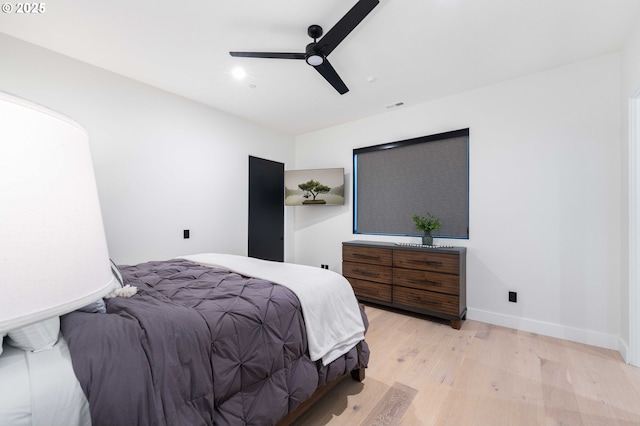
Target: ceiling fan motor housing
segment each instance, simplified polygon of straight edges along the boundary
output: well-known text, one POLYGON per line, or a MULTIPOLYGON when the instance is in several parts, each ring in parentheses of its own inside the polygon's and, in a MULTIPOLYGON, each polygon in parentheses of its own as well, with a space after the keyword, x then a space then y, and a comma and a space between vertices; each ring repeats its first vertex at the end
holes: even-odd
POLYGON ((306 45, 306 50, 305 59, 308 64, 312 66, 316 66, 321 65, 324 61, 324 55, 316 49, 317 43, 313 42, 306 45))

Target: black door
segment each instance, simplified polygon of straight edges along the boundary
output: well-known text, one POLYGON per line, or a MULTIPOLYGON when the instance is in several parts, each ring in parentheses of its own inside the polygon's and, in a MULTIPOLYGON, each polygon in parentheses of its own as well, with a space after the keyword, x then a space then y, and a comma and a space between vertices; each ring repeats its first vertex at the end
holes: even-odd
POLYGON ((277 162, 249 156, 249 200, 248 235, 248 256, 267 260, 284 261, 284 164, 277 162))

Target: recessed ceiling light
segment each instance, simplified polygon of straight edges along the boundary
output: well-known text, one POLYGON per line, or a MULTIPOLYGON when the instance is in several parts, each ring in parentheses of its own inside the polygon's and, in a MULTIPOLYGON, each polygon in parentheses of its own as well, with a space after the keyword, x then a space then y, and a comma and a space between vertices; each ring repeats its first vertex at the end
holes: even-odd
POLYGON ((245 70, 243 68, 239 67, 235 67, 232 71, 232 74, 235 79, 241 80, 245 78, 247 74, 245 70))

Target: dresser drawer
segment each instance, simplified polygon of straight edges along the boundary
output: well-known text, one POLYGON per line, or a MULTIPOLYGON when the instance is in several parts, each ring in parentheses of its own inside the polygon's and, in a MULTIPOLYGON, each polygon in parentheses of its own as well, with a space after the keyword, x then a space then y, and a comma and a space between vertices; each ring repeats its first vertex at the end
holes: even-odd
POLYGON ((392 268, 389 266, 384 266, 369 264, 358 263, 343 261, 342 266, 342 274, 346 277, 359 279, 387 284, 391 284, 392 280, 392 268))
POLYGON ((393 266, 408 269, 416 269, 455 274, 459 274, 459 257, 456 255, 441 253, 402 250, 397 250, 393 252, 393 266))
POLYGON ((460 314, 459 298, 456 296, 405 287, 393 286, 392 296, 394 304, 398 304, 422 309, 456 316, 460 314))
POLYGON ((459 285, 459 278, 457 275, 447 274, 429 271, 393 268, 393 283, 396 285, 437 292, 449 294, 457 296, 460 290, 459 285))
POLYGON ((392 266, 392 251, 388 249, 365 247, 343 245, 343 255, 342 257, 343 261, 389 266, 392 266))
POLYGON ((354 278, 347 278, 353 288, 354 292, 357 296, 390 303, 392 300, 392 286, 389 284, 385 284, 362 280, 354 278))
POLYGON ((351 284, 355 294, 362 302, 375 304, 450 320, 452 328, 459 329, 467 313, 466 300, 466 248, 462 247, 432 248, 383 242, 361 241, 344 242, 342 248, 342 272, 351 284))

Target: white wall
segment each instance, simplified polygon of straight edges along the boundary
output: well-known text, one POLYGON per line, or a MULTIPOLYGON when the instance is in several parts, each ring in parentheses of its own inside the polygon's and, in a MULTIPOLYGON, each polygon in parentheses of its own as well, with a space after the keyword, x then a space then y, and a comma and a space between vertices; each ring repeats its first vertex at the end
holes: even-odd
POLYGON ((640 283, 639 279, 640 255, 640 217, 638 205, 640 201, 639 193, 640 189, 640 174, 636 171, 640 165, 640 148, 637 144, 640 140, 640 19, 633 32, 629 37, 621 54, 622 88, 621 102, 622 106, 621 120, 622 138, 622 158, 621 162, 622 176, 621 184, 624 197, 621 208, 623 228, 621 247, 623 255, 621 268, 623 285, 621 295, 621 339, 623 343, 623 348, 629 348, 629 354, 622 353, 628 361, 640 367, 640 283), (630 131, 633 127, 636 132, 630 131), (632 103, 636 108, 631 107, 632 103))
MULTIPOLYGON (((469 248, 467 293, 470 318, 613 348, 620 334, 621 274, 625 209, 620 163, 625 154, 621 144, 621 56, 614 54, 435 101, 391 111, 374 117, 304 135, 294 139, 213 109, 0 34, 1 67, 0 89, 55 109, 80 122, 89 132, 110 252, 119 263, 130 263, 204 251, 246 254, 247 182, 247 156, 253 155, 285 163, 286 168, 344 167, 347 174, 347 205, 317 209, 286 207, 286 260, 312 265, 327 264, 340 271, 341 242, 355 238, 396 241, 401 238, 356 236, 351 233, 351 149, 466 127, 471 129, 470 239, 454 241, 469 248), (517 305, 506 302, 509 289, 520 293, 517 305), (182 229, 191 228, 192 239, 182 240, 182 229)), ((637 54, 627 54, 624 70, 632 84, 637 84, 637 54)))
MULTIPOLYGON (((467 247, 467 278, 468 318, 617 349, 619 332, 621 235, 620 55, 613 54, 423 104, 405 107, 373 117, 296 137, 296 168, 345 167, 348 178, 347 188, 352 184, 352 150, 355 148, 470 127, 470 239, 441 241, 467 247), (518 304, 507 302, 508 290, 518 291, 518 304)), ((357 239, 383 240, 382 237, 352 235, 352 195, 349 189, 345 207, 318 209, 295 208, 295 238, 296 262, 315 265, 326 262, 335 270, 340 270, 342 241, 357 239)), ((384 240, 402 241, 402 237, 389 237, 384 240)))
MULTIPOLYGON (((83 125, 88 130, 110 254, 117 263, 137 263, 142 261, 164 259, 184 254, 212 251, 247 254, 248 155, 283 162, 288 169, 293 160, 294 142, 292 138, 222 112, 7 36, 0 34, 0 56, 3 62, 0 77, 0 90, 37 102, 66 115, 83 125), (192 238, 185 240, 182 236, 183 229, 190 229, 192 238)), ((292 219, 287 219, 286 258, 292 259, 292 219)))

